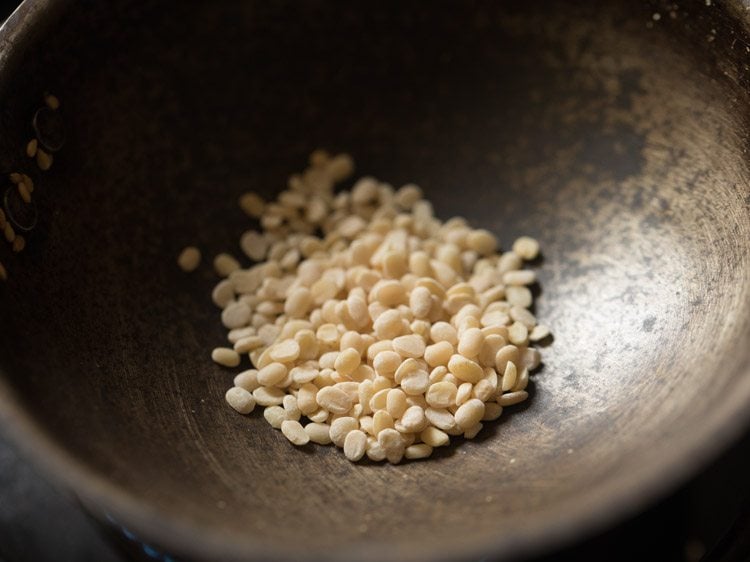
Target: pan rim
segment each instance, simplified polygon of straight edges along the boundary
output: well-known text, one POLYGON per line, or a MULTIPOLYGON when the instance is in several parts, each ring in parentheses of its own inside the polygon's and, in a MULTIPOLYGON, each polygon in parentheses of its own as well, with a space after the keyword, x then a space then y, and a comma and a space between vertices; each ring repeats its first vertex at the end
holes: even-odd
MULTIPOLYGON (((514 536, 500 534, 476 545, 471 552, 445 549, 441 544, 435 552, 420 552, 420 557, 436 560, 450 560, 459 557, 510 557, 539 554, 584 538, 622 520, 673 491, 695 475, 727 448, 750 426, 750 409, 744 407, 750 399, 750 364, 739 366, 741 384, 730 394, 722 410, 715 410, 697 426, 699 430, 683 436, 674 443, 679 453, 653 458, 633 472, 617 474, 592 485, 583 500, 567 498, 553 511, 543 510, 530 526, 514 536)), ((373 551, 356 545, 325 554, 293 549, 287 545, 271 547, 250 537, 227 533, 183 519, 154 508, 110 481, 61 446, 14 397, 14 391, 0 371, 0 430, 47 478, 70 491, 86 505, 106 508, 111 516, 142 539, 176 553, 216 560, 241 560, 249 558, 260 560, 291 560, 310 555, 329 560, 367 560, 400 559, 405 553, 397 549, 373 551)), ((15 45, 25 41, 38 20, 54 17, 70 0, 24 0, 0 29, 0 69, 7 64, 15 45)))

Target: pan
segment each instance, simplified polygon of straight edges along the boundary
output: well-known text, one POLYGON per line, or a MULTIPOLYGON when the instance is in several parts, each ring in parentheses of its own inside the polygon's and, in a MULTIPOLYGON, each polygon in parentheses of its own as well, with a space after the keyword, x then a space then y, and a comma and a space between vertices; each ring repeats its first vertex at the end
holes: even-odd
MULTIPOLYGON (((546 552, 602 529, 667 494, 711 460, 746 428, 750 411, 750 205, 748 146, 750 45, 747 12, 740 1, 660 2, 384 2, 158 2, 25 0, 0 30, 0 168, 26 174, 34 181, 33 214, 9 210, 27 243, 20 254, 0 243, 7 279, 0 287, 0 414, 3 430, 98 517, 108 518, 171 555, 197 560, 403 560, 504 559, 546 552), (529 386, 529 398, 473 439, 456 443, 426 461, 390 466, 351 463, 330 447, 295 450, 257 414, 239 417, 222 400, 234 374, 211 363, 210 350, 225 340, 209 291, 217 280, 206 266, 187 276, 174 261, 182 246, 197 244, 208 257, 230 248, 250 225, 236 201, 248 189, 272 197, 317 147, 353 154, 359 175, 374 175, 395 185, 419 183, 443 220, 458 215, 494 232, 505 246, 521 233, 541 241, 535 313, 553 328, 554 341, 542 350, 543 366, 529 386), (35 134, 58 146, 46 171, 24 153, 35 134), (53 119, 43 107, 46 92, 61 101, 53 119)), ((16 205, 13 182, 4 179, 5 207, 16 205)))

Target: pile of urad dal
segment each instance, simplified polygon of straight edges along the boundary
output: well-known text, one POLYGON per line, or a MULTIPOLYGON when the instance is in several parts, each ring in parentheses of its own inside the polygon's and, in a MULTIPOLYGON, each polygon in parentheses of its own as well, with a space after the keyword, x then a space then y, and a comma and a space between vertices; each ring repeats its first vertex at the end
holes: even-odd
POLYGON ((499 418, 504 408, 525 400, 529 373, 539 365, 540 355, 530 344, 550 334, 529 311, 533 297, 527 286, 535 282, 535 272, 523 268, 523 261, 535 259, 539 251, 538 242, 525 236, 515 241, 510 252, 499 253, 497 237, 486 230, 472 228, 464 218, 453 218, 444 223, 434 217, 432 207, 415 184, 395 189, 371 177, 360 178, 349 191, 334 192, 334 185, 351 175, 354 164, 348 155, 331 156, 316 150, 305 173, 291 177, 287 188, 271 203, 250 192, 239 199, 242 210, 259 221, 262 232, 248 231, 240 239, 241 250, 257 265, 244 269, 228 254, 217 255, 213 265, 223 278, 212 293, 234 348, 215 348, 212 359, 225 367, 238 367, 241 354, 248 354, 255 368, 239 373, 225 399, 238 413, 249 414, 257 404, 265 407, 264 418, 295 445, 335 443, 349 460, 398 461, 429 457, 435 447, 448 445, 451 436, 475 437, 485 422, 499 418))

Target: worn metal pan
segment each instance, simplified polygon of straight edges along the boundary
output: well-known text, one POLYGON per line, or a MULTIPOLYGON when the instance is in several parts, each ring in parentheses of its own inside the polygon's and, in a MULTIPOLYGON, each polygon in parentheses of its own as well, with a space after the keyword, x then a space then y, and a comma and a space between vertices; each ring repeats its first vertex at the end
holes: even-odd
POLYGON ((20 255, 0 244, 9 279, 0 286, 0 416, 3 428, 98 515, 110 517, 153 545, 190 559, 444 560, 528 555, 581 537, 643 507, 684 481, 748 426, 750 393, 750 245, 748 16, 741 2, 478 2, 474 3, 162 2, 26 0, 0 31, 0 169, 32 175, 37 218, 20 255), (544 367, 533 381, 531 399, 470 442, 459 443, 430 460, 397 466, 353 465, 334 449, 295 450, 259 416, 239 417, 221 401, 232 376, 208 361, 208 351, 224 337, 208 295, 214 279, 208 271, 188 277, 177 269, 174 257, 185 244, 198 244, 209 254, 233 246, 247 224, 235 201, 246 188, 272 194, 317 146, 352 152, 361 171, 397 184, 419 182, 443 218, 461 214, 507 241, 524 232, 537 236, 543 246, 537 313, 554 328, 555 340, 543 351, 544 367), (66 141, 45 173, 23 154, 44 91, 57 94, 66 141))

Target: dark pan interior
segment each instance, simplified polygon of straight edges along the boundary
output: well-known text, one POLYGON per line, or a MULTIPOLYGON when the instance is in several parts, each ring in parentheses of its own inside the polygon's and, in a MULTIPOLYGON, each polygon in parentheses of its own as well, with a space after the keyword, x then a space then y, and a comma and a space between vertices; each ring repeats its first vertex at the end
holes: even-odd
POLYGON ((35 178, 40 222, 19 257, 0 244, 0 257, 11 277, 0 288, 0 393, 20 436, 24 425, 35 428, 42 456, 61 456, 81 497, 177 553, 212 558, 434 559, 499 554, 545 547, 561 536, 573 538, 671 488, 745 424, 750 388, 750 191, 748 187, 746 69, 747 37, 730 4, 617 2, 407 3, 260 2, 118 2, 32 2, 39 25, 3 45, 0 126, 1 171, 26 170, 35 178), (497 233, 505 243, 526 232, 543 243, 537 315, 554 328, 554 342, 543 350, 544 367, 531 384, 531 400, 489 425, 477 439, 439 451, 432 460, 395 466, 351 465, 338 450, 316 447, 295 450, 256 413, 245 419, 222 402, 233 374, 212 364, 208 353, 224 336, 209 290, 216 281, 206 261, 199 274, 185 275, 174 260, 183 245, 197 244, 208 258, 227 248, 238 254, 237 239, 250 224, 235 203, 247 188, 269 195, 281 189, 315 147, 351 152, 361 172, 399 185, 412 180, 422 186, 442 219, 458 214, 497 233), (40 173, 22 154, 31 116, 45 89, 60 96, 68 140, 48 173, 40 173), (88 493, 85 482, 109 482, 88 493))

